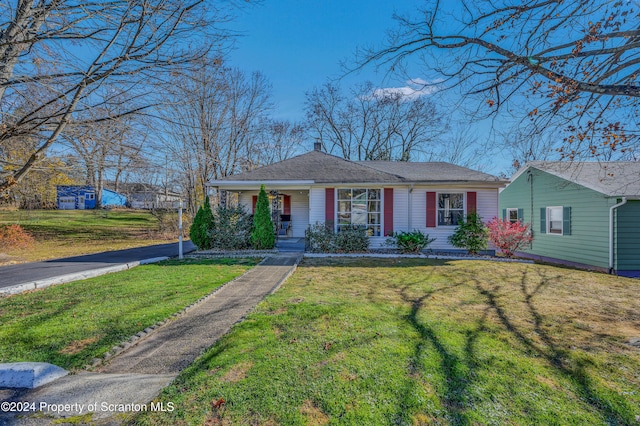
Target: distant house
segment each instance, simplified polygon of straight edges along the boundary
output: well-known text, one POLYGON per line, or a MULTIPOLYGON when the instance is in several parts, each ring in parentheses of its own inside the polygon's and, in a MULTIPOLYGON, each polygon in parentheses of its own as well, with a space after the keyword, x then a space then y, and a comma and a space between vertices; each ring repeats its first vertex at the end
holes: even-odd
POLYGON ((438 162, 351 161, 322 152, 317 145, 314 151, 251 171, 210 182, 211 187, 238 194, 239 202, 251 212, 255 210, 255 203, 262 183, 270 194, 272 214, 288 226, 287 236, 303 238, 309 225, 320 223, 330 226, 337 232, 347 227, 358 226, 366 228, 373 248, 382 244, 392 232, 420 230, 438 239, 430 246, 437 249, 454 249, 447 240, 465 214, 475 211, 488 220, 498 215, 498 190, 508 183, 494 176, 451 164, 438 162))
MULTIPOLYGON (((60 185, 56 187, 57 191, 57 208, 61 210, 75 210, 94 209, 96 206, 96 192, 95 187, 88 185, 81 186, 73 185, 60 185)), ((102 207, 115 206, 126 206, 127 200, 124 195, 105 189, 102 190, 102 207)))
POLYGON ((119 192, 125 193, 130 207, 136 209, 151 209, 156 208, 177 209, 181 198, 180 194, 170 191, 156 185, 137 183, 120 183, 118 186, 119 192))
POLYGON ((556 262, 597 270, 613 272, 627 276, 640 276, 640 162, 529 162, 512 177, 512 181, 500 194, 501 216, 511 221, 520 220, 531 224, 534 236, 533 244, 518 254, 541 260, 556 262))

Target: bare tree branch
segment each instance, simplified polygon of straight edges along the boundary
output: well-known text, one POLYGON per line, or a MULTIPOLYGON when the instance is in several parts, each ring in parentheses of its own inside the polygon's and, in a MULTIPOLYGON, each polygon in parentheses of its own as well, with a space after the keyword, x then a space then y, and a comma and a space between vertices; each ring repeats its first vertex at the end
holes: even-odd
MULTIPOLYGON (((23 178, 58 138, 71 118, 78 112, 86 112, 98 107, 114 90, 129 96, 119 100, 128 107, 120 109, 120 116, 143 110, 156 103, 151 89, 153 81, 170 79, 173 68, 206 56, 212 43, 218 43, 227 36, 215 24, 229 19, 218 9, 202 0, 76 1, 44 0, 37 1, 19 0, 0 10, 0 148, 3 142, 27 135, 41 142, 20 170, 10 172, 0 167, 0 191, 7 189, 23 178), (38 100, 28 96, 34 92, 40 95, 38 100)), ((91 114, 92 120, 97 122, 112 119, 91 114)))
POLYGON ((470 98, 476 100, 481 117, 502 114, 519 120, 520 125, 529 128, 524 134, 536 135, 543 128, 556 133, 557 148, 570 159, 583 154, 622 158, 639 145, 637 103, 640 96, 640 13, 636 2, 602 2, 594 0, 486 0, 454 2, 442 2, 431 0, 416 17, 397 17, 399 27, 390 36, 387 46, 379 50, 368 50, 358 63, 358 67, 373 63, 393 69, 402 68, 410 61, 418 60, 426 69, 444 78, 448 87, 461 87, 470 98))

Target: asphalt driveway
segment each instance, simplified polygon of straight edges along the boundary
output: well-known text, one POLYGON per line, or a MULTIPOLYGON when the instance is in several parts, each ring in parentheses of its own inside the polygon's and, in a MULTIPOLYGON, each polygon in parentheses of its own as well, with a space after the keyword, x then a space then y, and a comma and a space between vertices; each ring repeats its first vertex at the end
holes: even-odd
MULTIPOLYGON (((108 252, 57 259, 39 262, 34 262, 4 266, 0 267, 0 288, 8 287, 34 281, 57 277, 64 275, 93 270, 126 263, 165 256, 170 257, 178 257, 178 243, 170 243, 108 252)), ((183 246, 184 253, 195 250, 195 247, 191 241, 184 241, 183 246)))

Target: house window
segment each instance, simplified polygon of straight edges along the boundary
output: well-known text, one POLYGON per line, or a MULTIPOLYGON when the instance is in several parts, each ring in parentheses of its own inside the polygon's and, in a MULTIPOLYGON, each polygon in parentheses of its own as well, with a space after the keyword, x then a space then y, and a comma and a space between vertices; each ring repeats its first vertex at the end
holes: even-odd
POLYGON ((85 196, 85 200, 95 200, 95 193, 86 193, 85 196))
POLYGON ((563 235, 563 207, 559 207, 547 207, 547 212, 546 216, 547 222, 547 233, 554 234, 563 235))
POLYGON ((367 229, 369 236, 381 236, 381 189, 375 189, 353 188, 351 189, 337 189, 338 204, 337 208, 338 218, 338 232, 351 226, 363 227, 367 229))
POLYGON ((511 223, 515 223, 519 221, 520 218, 518 213, 518 209, 516 208, 507 208, 506 211, 506 220, 511 223))
POLYGON ((437 211, 438 223, 439 226, 456 226, 461 222, 464 215, 464 194, 460 193, 440 193, 438 196, 438 207, 437 211))

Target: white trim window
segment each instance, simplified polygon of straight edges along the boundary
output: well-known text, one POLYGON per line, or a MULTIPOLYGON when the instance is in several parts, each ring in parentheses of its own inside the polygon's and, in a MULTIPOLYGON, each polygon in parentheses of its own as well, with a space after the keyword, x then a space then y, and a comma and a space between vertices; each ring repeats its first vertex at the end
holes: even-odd
POLYGON ((550 234, 563 235, 563 206, 553 206, 551 207, 547 207, 546 222, 547 220, 547 233, 550 234))
POLYGON ((464 193, 438 193, 437 206, 437 222, 438 226, 456 226, 461 223, 464 217, 464 193))
POLYGON ((352 226, 362 227, 366 228, 369 236, 381 236, 381 201, 382 189, 376 189, 354 188, 345 189, 340 187, 337 191, 337 232, 352 226))
POLYGON ((505 220, 511 223, 516 223, 520 220, 519 213, 519 209, 517 208, 507 208, 506 211, 506 216, 505 220))

